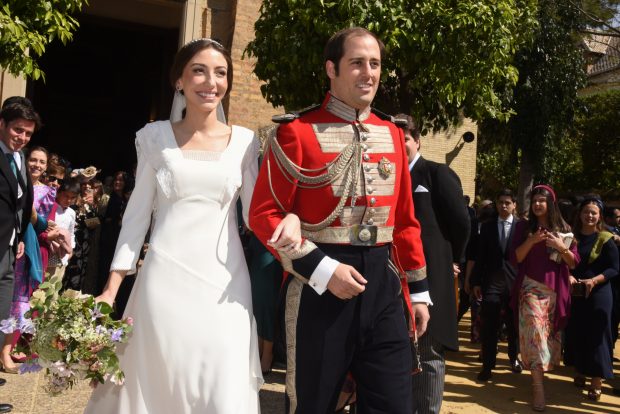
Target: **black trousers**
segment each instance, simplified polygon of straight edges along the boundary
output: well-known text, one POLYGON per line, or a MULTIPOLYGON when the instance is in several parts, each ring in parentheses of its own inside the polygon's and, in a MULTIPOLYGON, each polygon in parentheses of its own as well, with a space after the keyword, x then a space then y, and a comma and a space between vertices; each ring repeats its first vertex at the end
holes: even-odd
MULTIPOLYGON (((0 258, 0 320, 7 319, 10 315, 11 304, 13 299, 14 281, 14 277, 15 255, 14 246, 7 246, 5 251, 0 258)), ((4 343, 5 334, 0 331, 0 344, 4 343)))
POLYGON ((368 282, 363 293, 348 301, 340 300, 328 291, 320 295, 296 278, 290 277, 287 285, 285 311, 285 327, 287 347, 287 374, 286 381, 287 413, 314 414, 333 413, 347 372, 351 372, 357 384, 357 409, 360 414, 380 413, 399 414, 412 412, 412 384, 411 379, 412 359, 411 350, 400 292, 400 282, 398 276, 388 266, 389 246, 365 247, 330 245, 320 245, 321 249, 330 257, 356 268, 368 282))
POLYGON ((481 336, 482 346, 483 368, 489 370, 495 368, 498 339, 503 321, 506 324, 508 341, 508 355, 511 362, 517 359, 518 351, 518 332, 515 326, 515 322, 512 310, 509 305, 509 297, 503 295, 502 297, 484 298, 481 307, 481 336))

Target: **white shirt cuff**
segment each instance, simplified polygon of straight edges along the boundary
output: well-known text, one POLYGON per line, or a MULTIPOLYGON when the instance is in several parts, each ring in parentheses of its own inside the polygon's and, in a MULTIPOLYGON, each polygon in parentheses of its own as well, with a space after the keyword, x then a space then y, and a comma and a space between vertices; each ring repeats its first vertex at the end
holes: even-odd
POLYGON ((425 303, 429 306, 432 306, 433 304, 430 297, 429 291, 425 291, 423 292, 410 294, 410 299, 412 304, 415 303, 425 303))
POLYGON ((310 277, 309 281, 309 285, 321 296, 327 289, 327 285, 333 274, 336 268, 339 264, 341 263, 327 256, 325 256, 318 265, 310 277))

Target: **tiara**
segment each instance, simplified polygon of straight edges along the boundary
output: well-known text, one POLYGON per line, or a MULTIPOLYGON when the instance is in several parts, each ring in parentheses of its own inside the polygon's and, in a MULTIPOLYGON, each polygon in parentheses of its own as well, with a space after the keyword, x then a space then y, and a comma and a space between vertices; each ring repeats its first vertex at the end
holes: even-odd
POLYGON ((193 39, 186 43, 184 46, 185 47, 198 42, 205 41, 211 43, 212 43, 223 49, 225 49, 225 48, 221 43, 216 40, 209 38, 196 38, 198 39, 193 39))

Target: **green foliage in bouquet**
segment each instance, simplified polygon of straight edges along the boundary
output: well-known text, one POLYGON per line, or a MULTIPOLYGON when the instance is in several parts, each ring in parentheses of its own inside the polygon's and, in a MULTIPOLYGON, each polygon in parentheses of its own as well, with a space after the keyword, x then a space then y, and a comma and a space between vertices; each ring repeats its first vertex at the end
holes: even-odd
POLYGON ((48 381, 46 388, 51 395, 58 395, 81 380, 90 380, 92 385, 109 380, 116 384, 123 384, 124 378, 115 350, 119 343, 125 342, 132 329, 133 319, 128 318, 118 321, 112 319, 110 315, 114 309, 106 303, 96 303, 94 297, 74 290, 68 290, 61 293, 62 280, 58 277, 54 277, 40 285, 32 295, 30 302, 31 309, 23 321, 3 321, 0 327, 5 332, 18 329, 24 334, 33 334, 26 350, 29 359, 19 368, 21 373, 38 371, 44 367, 48 381))

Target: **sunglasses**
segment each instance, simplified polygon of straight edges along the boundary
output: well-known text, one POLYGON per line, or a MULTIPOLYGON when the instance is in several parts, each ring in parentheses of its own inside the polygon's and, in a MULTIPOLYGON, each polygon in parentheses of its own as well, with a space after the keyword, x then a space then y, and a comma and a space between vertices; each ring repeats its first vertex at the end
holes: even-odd
POLYGON ((51 175, 47 175, 49 176, 46 176, 48 182, 56 182, 61 185, 64 183, 64 179, 62 179, 58 177, 51 175))

